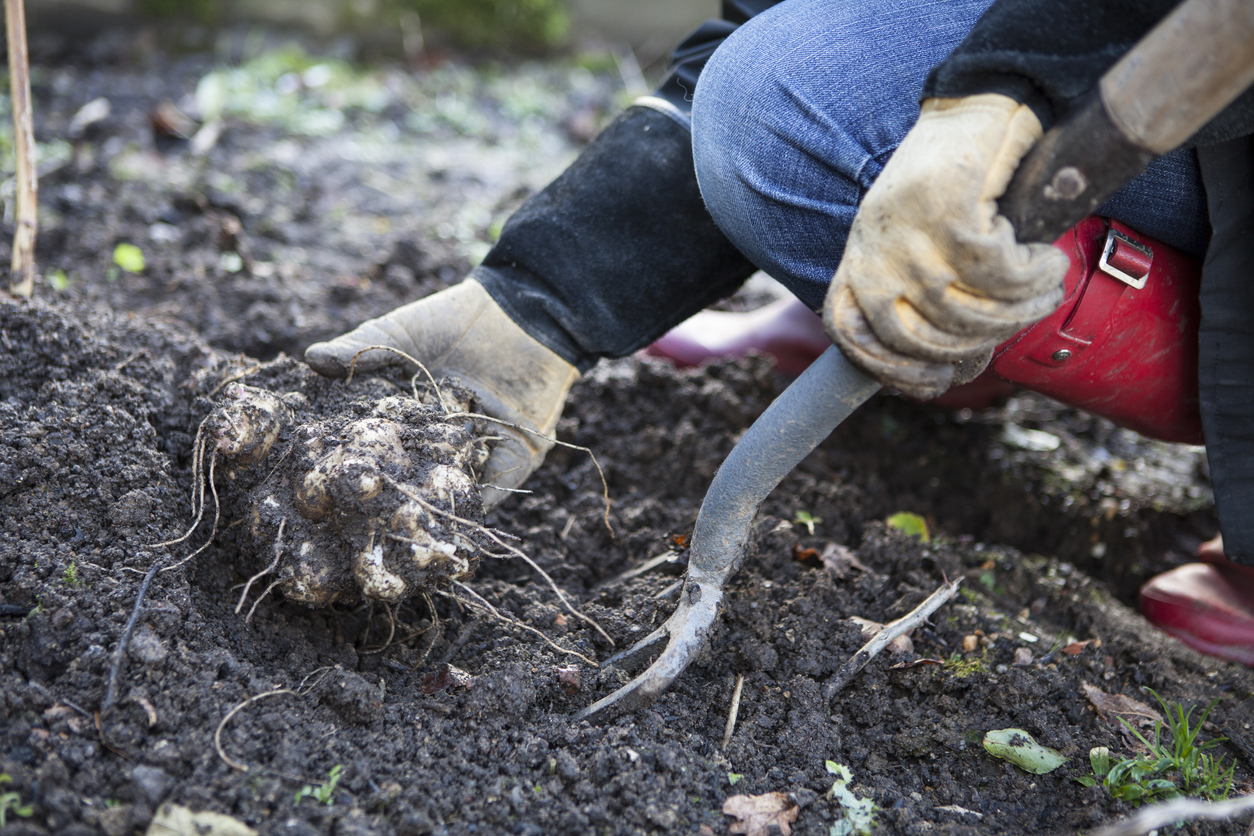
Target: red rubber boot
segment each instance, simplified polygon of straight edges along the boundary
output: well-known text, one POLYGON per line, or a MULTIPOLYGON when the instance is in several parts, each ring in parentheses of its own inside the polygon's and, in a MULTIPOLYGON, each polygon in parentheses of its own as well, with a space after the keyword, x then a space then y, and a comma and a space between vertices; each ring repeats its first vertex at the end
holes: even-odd
POLYGON ((1254 569, 1229 562, 1223 555, 1221 538, 1217 537, 1199 546, 1198 555, 1203 562, 1187 564, 1152 578, 1140 590, 1140 609, 1149 621, 1200 652, 1254 667, 1254 569))
POLYGON ((773 356, 780 373, 798 377, 832 342, 825 334, 820 317, 791 295, 753 311, 741 313, 704 310, 674 328, 645 350, 646 355, 669 358, 680 367, 696 366, 718 357, 743 356, 751 349, 773 356))
MULTIPOLYGON (((790 377, 797 377, 832 343, 824 331, 821 318, 794 297, 786 297, 754 311, 741 313, 702 311, 674 328, 645 350, 646 355, 671 359, 678 367, 691 367, 716 358, 728 356, 741 357, 752 349, 774 357, 779 372, 790 377)), ((1016 390, 1015 386, 992 375, 982 375, 973 382, 954 387, 933 402, 945 409, 984 409, 1002 402, 1016 390)))

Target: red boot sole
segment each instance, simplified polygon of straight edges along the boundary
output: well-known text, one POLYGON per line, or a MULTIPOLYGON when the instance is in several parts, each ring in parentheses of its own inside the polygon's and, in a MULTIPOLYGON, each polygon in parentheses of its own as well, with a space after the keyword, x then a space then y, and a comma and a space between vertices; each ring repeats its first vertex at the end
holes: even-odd
POLYGON ((1140 610, 1150 622, 1201 652, 1254 667, 1254 570, 1231 565, 1222 566, 1192 562, 1151 579, 1140 590, 1140 610))

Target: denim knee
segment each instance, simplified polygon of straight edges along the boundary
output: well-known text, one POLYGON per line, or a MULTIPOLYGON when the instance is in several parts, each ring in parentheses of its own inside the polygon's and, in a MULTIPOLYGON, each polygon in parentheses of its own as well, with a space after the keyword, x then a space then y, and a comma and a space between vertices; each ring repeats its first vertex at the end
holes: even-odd
MULTIPOLYGON (((694 162, 701 192, 713 220, 745 256, 788 287, 812 308, 818 308, 838 264, 859 202, 918 115, 918 99, 926 74, 952 51, 989 4, 991 0, 789 0, 754 17, 733 33, 713 55, 697 80, 692 116, 694 162)), ((1203 250, 1209 229, 1193 152, 1181 151, 1161 159, 1099 211, 1194 254, 1203 250)))
POLYGON ((927 73, 963 38, 991 0, 873 0, 790 0, 766 11, 741 26, 714 54, 699 77, 693 107, 693 143, 697 178, 710 213, 721 229, 752 262, 785 284, 811 307, 817 307, 843 252, 848 230, 863 195, 917 117, 919 93, 927 73))

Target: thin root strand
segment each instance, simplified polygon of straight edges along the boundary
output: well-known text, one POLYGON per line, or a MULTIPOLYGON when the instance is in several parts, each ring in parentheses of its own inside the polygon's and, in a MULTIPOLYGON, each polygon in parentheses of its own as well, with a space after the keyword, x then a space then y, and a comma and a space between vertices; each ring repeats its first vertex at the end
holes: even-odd
POLYGON ((589 448, 558 440, 536 430, 531 429, 500 419, 478 413, 450 413, 445 416, 446 420, 466 417, 483 419, 548 441, 556 445, 588 454, 597 470, 602 482, 603 492, 603 499, 605 507, 603 516, 605 525, 611 536, 615 536, 610 520, 610 502, 607 481, 603 470, 593 451, 589 448))
POLYGON ((454 585, 468 593, 473 600, 463 602, 472 607, 476 606, 487 611, 490 615, 507 624, 534 634, 538 636, 554 649, 563 653, 575 656, 595 667, 599 667, 598 663, 592 659, 576 651, 562 647, 538 629, 510 617, 502 613, 472 588, 462 582, 454 581, 454 585))
POLYGON ((507 543, 493 530, 439 508, 391 477, 384 475, 389 483, 400 492, 429 511, 453 520, 488 537, 500 546, 525 562, 546 581, 564 607, 574 616, 586 623, 599 633, 612 646, 617 646, 609 634, 593 619, 574 607, 564 593, 547 572, 521 550, 507 543))

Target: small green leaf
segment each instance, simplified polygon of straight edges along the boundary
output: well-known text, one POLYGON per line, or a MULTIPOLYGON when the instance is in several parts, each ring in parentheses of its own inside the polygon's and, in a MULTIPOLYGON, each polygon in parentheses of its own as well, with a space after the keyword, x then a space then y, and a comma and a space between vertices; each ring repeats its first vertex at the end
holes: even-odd
POLYGON ((813 536, 815 532, 815 524, 822 522, 822 520, 803 510, 797 510, 794 515, 793 526, 801 525, 807 528, 809 535, 813 536))
POLYGON ((135 273, 142 272, 145 268, 144 254, 140 248, 132 244, 124 243, 117 245, 114 250, 113 263, 126 272, 135 273))
POLYGON ((1094 777, 1085 775, 1075 777, 1075 780, 1082 785, 1086 787, 1091 787, 1096 786, 1098 782, 1094 777))
POLYGON ((985 736, 983 742, 984 748, 992 755, 1006 760, 1032 774, 1046 774, 1060 767, 1067 759, 1055 750, 1037 743, 1025 730, 1009 729, 989 731, 985 736))
POLYGON ((67 290, 69 285, 69 280, 68 276, 64 270, 58 268, 49 272, 45 277, 50 287, 59 292, 63 292, 67 290))
POLYGON ((908 512, 899 512, 889 517, 886 522, 890 528, 894 528, 910 536, 918 536, 923 542, 928 543, 930 539, 926 522, 922 516, 908 512))
POLYGON ((1103 778, 1109 773, 1111 769, 1109 748, 1105 747, 1095 747, 1090 750, 1090 761, 1094 774, 1103 778))
POLYGON ((842 764, 829 760, 824 763, 828 772, 837 776, 828 794, 842 806, 845 818, 831 828, 829 836, 868 836, 872 833, 877 808, 872 798, 858 798, 847 786, 852 782, 852 774, 849 768, 842 764))
POLYGON ((729 784, 733 786, 741 780, 745 775, 732 772, 728 772, 727 777, 729 784))

